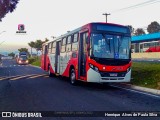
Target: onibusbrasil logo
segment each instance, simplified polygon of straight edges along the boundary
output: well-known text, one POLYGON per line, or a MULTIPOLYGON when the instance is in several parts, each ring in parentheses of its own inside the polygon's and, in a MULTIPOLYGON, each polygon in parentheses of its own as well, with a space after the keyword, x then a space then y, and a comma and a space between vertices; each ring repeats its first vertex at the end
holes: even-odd
POLYGON ((15 32, 18 34, 26 34, 27 32, 25 30, 25 25, 23 24, 18 24, 18 31, 15 32))

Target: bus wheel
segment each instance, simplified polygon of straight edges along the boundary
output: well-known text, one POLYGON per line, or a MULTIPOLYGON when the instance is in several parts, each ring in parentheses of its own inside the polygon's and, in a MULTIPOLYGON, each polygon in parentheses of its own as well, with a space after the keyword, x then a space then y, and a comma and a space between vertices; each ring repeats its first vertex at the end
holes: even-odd
POLYGON ((50 70, 50 65, 48 68, 48 73, 49 77, 52 77, 53 75, 50 70))
POLYGON ((72 85, 76 85, 77 81, 76 82, 76 77, 75 70, 73 69, 71 69, 70 74, 70 81, 72 85))

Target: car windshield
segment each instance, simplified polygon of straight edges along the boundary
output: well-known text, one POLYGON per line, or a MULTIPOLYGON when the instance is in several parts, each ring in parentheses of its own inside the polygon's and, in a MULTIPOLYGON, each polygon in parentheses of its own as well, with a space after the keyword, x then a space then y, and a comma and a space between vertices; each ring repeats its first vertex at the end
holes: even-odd
POLYGON ((93 34, 91 35, 92 43, 92 49, 93 57, 102 58, 119 59, 129 59, 130 45, 130 37, 121 36, 117 35, 100 34, 93 34))

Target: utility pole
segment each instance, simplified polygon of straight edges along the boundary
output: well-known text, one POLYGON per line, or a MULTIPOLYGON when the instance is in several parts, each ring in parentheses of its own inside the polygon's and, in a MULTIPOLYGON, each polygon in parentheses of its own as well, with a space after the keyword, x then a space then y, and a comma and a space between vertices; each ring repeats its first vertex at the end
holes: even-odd
POLYGON ((106 24, 107 22, 107 16, 112 14, 108 13, 110 14, 106 13, 101 14, 106 16, 106 24))

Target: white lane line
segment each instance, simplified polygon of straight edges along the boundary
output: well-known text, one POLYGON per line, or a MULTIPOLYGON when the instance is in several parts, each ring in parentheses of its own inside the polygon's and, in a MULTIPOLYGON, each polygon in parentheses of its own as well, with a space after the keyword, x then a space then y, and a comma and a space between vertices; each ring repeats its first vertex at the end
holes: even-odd
POLYGON ((110 85, 110 86, 122 89, 134 92, 146 95, 154 97, 160 98, 160 96, 159 96, 152 94, 148 93, 135 90, 121 87, 113 85, 110 85))

